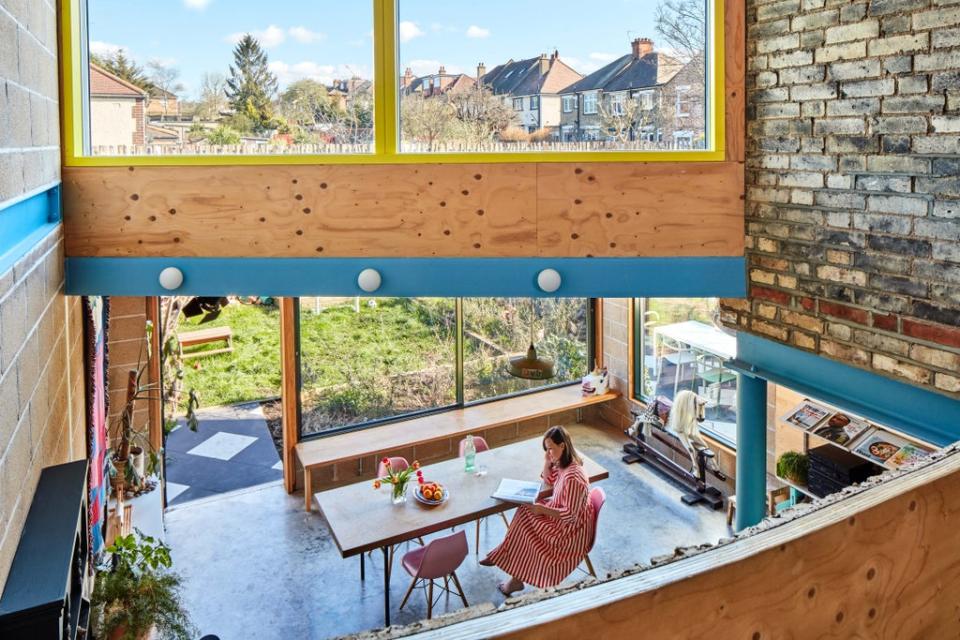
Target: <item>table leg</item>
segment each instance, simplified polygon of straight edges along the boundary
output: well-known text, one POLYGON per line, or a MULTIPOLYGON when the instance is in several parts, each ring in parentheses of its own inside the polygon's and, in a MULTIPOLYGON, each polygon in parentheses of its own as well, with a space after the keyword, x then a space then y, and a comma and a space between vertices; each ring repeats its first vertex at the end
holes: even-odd
POLYGON ((390 568, 389 555, 390 550, 388 546, 382 547, 384 566, 384 611, 385 627, 390 627, 390 600, 389 595, 391 566, 390 568))
POLYGON ((365 580, 365 556, 362 552, 360 555, 360 577, 361 581, 365 580))
POLYGON ((304 470, 304 481, 305 503, 305 508, 307 512, 311 512, 311 505, 313 492, 312 491, 312 474, 310 469, 306 468, 304 470))

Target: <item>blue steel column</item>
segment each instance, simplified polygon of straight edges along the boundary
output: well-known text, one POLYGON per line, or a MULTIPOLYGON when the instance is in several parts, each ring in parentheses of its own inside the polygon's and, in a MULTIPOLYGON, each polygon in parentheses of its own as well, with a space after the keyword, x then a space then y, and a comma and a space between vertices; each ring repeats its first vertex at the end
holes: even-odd
POLYGON ((737 502, 735 527, 738 531, 758 523, 765 517, 766 489, 766 445, 767 383, 764 379, 738 373, 737 400, 737 434, 736 489, 737 502))

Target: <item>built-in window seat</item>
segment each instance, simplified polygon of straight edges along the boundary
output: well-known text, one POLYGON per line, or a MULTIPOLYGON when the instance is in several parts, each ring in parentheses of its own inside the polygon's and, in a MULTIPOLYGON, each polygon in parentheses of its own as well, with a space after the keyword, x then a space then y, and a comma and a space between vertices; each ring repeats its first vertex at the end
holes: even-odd
POLYGON ((305 507, 309 512, 315 488, 328 487, 373 477, 377 460, 384 456, 400 456, 425 463, 457 455, 458 441, 467 434, 483 436, 491 446, 541 434, 550 426, 577 420, 579 409, 613 400, 620 395, 614 392, 596 396, 583 396, 579 384, 544 391, 433 414, 376 427, 307 440, 296 444, 296 455, 303 472, 305 507))

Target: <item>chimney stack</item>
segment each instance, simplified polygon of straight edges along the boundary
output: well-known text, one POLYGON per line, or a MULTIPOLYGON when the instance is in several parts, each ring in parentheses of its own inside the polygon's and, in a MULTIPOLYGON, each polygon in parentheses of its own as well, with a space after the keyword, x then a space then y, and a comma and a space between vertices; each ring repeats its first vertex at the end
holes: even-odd
POLYGON ((477 81, 478 85, 482 84, 482 79, 485 74, 486 76, 486 68, 484 62, 479 62, 477 66, 477 81))
POLYGON ((407 66, 401 80, 401 88, 405 88, 410 85, 414 77, 411 68, 407 66))
POLYGON ((549 71, 550 65, 550 60, 544 52, 539 59, 539 71, 540 75, 545 75, 549 71))
POLYGON ((638 38, 632 41, 632 51, 634 58, 641 58, 648 54, 653 52, 654 48, 654 42, 649 38, 638 38))
POLYGON ((439 68, 439 75, 441 75, 441 76, 446 74, 446 70, 444 65, 441 65, 439 68))

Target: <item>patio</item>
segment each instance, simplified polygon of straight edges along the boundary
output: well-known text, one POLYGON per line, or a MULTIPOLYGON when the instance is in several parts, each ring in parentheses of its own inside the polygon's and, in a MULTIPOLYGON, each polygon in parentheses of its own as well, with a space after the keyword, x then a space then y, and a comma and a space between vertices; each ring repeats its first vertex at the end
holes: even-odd
MULTIPOLYGON (((383 625, 382 554, 367 557, 367 579, 361 583, 357 558, 342 560, 324 519, 318 512, 305 513, 300 495, 287 495, 280 482, 195 501, 168 509, 166 516, 167 539, 177 565, 185 578, 184 600, 202 633, 215 633, 223 640, 235 638, 319 638, 349 634, 383 625)), ((610 478, 599 483, 607 494, 607 502, 601 515, 592 560, 599 576, 673 551, 675 547, 714 542, 730 533, 723 512, 686 506, 680 501, 681 491, 664 477, 640 465, 624 465, 620 460, 621 435, 615 428, 598 425, 576 424, 570 429, 578 448, 609 471, 610 478)), ((470 604, 492 603, 496 607, 504 601, 495 584, 504 577, 501 571, 478 566, 473 547, 473 524, 466 526, 471 551, 457 572, 470 604)), ((408 583, 396 557, 391 588, 392 624, 406 624, 427 617, 423 592, 414 593, 402 611, 396 609, 408 583)), ((481 529, 481 553, 501 542, 505 528, 499 517, 485 519, 481 529)), ((435 616, 463 607, 458 597, 445 596, 434 608, 435 616)), ((587 574, 577 571, 567 581, 581 580, 587 574)), ((371 489, 371 500, 385 498, 371 489)))

